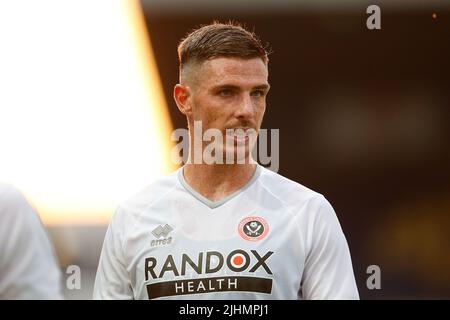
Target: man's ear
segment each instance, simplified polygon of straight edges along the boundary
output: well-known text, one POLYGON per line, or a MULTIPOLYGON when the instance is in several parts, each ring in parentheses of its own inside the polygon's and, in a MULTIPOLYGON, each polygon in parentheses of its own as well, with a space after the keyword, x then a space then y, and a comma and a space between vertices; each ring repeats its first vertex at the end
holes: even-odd
POLYGON ((192 111, 190 99, 190 89, 188 86, 181 84, 176 84, 174 88, 173 95, 178 108, 184 115, 189 115, 192 111))

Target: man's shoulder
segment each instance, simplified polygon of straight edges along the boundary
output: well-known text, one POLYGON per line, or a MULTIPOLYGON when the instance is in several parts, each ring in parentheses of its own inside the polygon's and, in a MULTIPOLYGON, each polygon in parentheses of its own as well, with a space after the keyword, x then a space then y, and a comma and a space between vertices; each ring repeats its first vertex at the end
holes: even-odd
POLYGON ((2 182, 0 180, 0 197, 1 203, 9 202, 13 201, 12 202, 22 198, 22 196, 18 189, 16 188, 12 185, 8 183, 2 182))
POLYGON ((125 200, 120 203, 119 209, 131 213, 137 213, 143 210, 150 205, 156 201, 168 195, 177 185, 177 175, 179 170, 175 171, 162 177, 158 178, 151 182, 147 185, 136 192, 125 200))
POLYGON ((30 210, 23 210, 21 209, 30 207, 29 203, 21 191, 11 184, 2 182, 0 182, 0 210, 3 214, 3 218, 8 214, 16 217, 20 214, 25 214, 30 210))
POLYGON ((12 184, 0 182, 0 221, 1 219, 0 228, 0 238, 9 237, 7 238, 18 237, 24 233, 30 232, 34 230, 42 229, 40 218, 37 212, 27 199, 23 192, 12 184))
POLYGON ((268 192, 282 202, 287 206, 297 208, 312 200, 321 202, 322 201, 326 201, 322 194, 309 188, 302 184, 270 170, 262 167, 260 179, 260 182, 267 191, 268 192))

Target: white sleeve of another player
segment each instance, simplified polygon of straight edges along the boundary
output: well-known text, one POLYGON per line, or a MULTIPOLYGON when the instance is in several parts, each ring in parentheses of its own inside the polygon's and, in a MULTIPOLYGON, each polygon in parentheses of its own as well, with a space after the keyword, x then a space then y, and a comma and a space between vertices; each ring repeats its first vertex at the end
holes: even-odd
POLYGON ((114 214, 107 231, 105 237, 95 280, 93 296, 94 299, 132 299, 134 298, 130 280, 126 267, 123 249, 124 239, 124 235, 121 231, 125 227, 123 218, 124 216, 120 208, 114 214))
POLYGON ((19 190, 9 186, 4 187, 0 199, 0 299, 62 299, 61 274, 54 252, 53 247, 37 214, 19 190))
POLYGON ((346 239, 334 210, 328 201, 322 195, 311 203, 312 210, 316 213, 308 223, 309 249, 306 256, 306 260, 302 280, 302 286, 301 291, 304 299, 359 299, 359 295, 354 276, 351 258, 349 248, 346 239))

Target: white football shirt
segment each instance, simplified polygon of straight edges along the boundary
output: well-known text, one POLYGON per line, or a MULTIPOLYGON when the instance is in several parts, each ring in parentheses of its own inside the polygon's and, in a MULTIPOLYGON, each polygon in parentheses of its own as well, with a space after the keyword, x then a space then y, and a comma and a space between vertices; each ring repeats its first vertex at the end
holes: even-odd
POLYGON ((349 248, 333 208, 322 195, 267 169, 258 165, 252 179, 240 190, 218 202, 212 202, 191 188, 185 181, 182 168, 152 184, 120 206, 114 214, 105 237, 94 288, 94 299, 359 299, 358 292, 354 277, 349 248))
POLYGON ((0 299, 62 299, 61 284, 61 274, 54 251, 43 226, 37 214, 20 192, 11 185, 0 183, 0 299))

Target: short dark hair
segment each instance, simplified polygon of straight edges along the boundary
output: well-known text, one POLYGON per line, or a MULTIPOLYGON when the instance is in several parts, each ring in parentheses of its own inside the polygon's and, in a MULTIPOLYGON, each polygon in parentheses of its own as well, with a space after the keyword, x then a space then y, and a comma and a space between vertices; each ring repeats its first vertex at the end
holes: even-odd
POLYGON ((178 47, 178 53, 180 66, 180 70, 186 64, 191 62, 198 63, 217 57, 237 57, 246 59, 257 58, 261 58, 265 64, 268 62, 268 57, 269 53, 266 46, 262 45, 260 40, 254 33, 247 30, 239 23, 235 22, 221 23, 215 21, 211 24, 202 26, 189 33, 180 43, 178 47))

